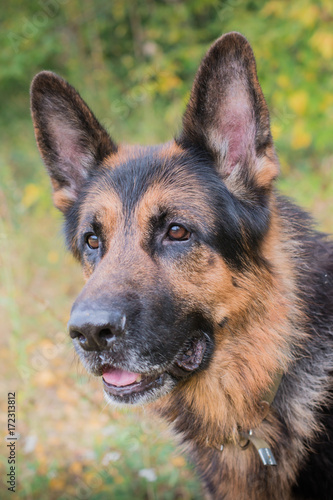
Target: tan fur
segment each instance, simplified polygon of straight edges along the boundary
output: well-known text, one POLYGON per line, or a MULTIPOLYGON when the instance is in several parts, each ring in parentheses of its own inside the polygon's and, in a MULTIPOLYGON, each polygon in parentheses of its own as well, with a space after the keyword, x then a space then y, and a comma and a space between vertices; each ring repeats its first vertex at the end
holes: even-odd
MULTIPOLYGON (((304 334, 301 328, 306 322, 295 294, 295 278, 289 255, 297 252, 298 248, 292 248, 288 236, 284 234, 274 210, 274 194, 271 198, 272 221, 262 246, 263 257, 273 265, 273 274, 262 266, 241 273, 230 269, 221 256, 207 246, 191 252, 190 257, 174 264, 161 260, 159 271, 174 293, 191 310, 198 307, 214 321, 216 348, 208 370, 195 374, 187 381, 179 384, 175 391, 150 405, 151 409, 165 415, 170 423, 176 423, 179 415, 173 400, 177 393, 181 394, 187 411, 202 421, 205 432, 196 436, 189 446, 195 457, 197 445, 206 449, 199 460, 203 469, 209 471, 211 451, 225 445, 219 459, 230 472, 233 479, 225 484, 223 492, 234 498, 246 498, 247 483, 244 478, 250 470, 259 467, 257 453, 251 446, 243 452, 239 446, 240 436, 239 431, 253 429, 273 447, 278 443, 281 432, 280 425, 272 408, 263 422, 261 400, 278 371, 285 371, 293 360, 290 355, 290 343, 297 343, 304 334), (300 327, 299 331, 291 331, 290 314, 300 327), (227 316, 229 320, 224 326, 219 326, 227 316), (233 468, 237 468, 237 477, 234 476, 233 468)), ((132 215, 128 234, 120 199, 111 189, 105 190, 105 186, 98 187, 82 210, 81 224, 88 212, 94 212, 102 226, 111 247, 94 273, 90 286, 91 297, 101 287, 108 288, 108 282, 113 282, 120 266, 130 267, 133 283, 140 283, 141 290, 154 274, 154 267, 142 247, 147 234, 150 219, 164 205, 169 207, 183 205, 185 218, 191 218, 191 211, 186 207, 193 206, 202 213, 207 224, 212 224, 213 215, 198 185, 191 179, 190 187, 185 175, 173 186, 157 182, 148 187, 132 215)), ((290 456, 290 450, 284 450, 285 460, 279 470, 286 490, 295 477, 299 461, 304 453, 304 446, 295 438, 290 446, 294 454, 290 456)), ((298 416, 295 424, 302 435, 312 437, 317 429, 310 414, 301 420, 295 403, 294 414, 298 416)), ((120 148, 117 161, 125 162, 136 153, 132 148, 120 148)), ((262 500, 267 494, 267 486, 261 495, 259 491, 248 500, 262 500)), ((120 276, 117 281, 119 287, 125 290, 129 283, 121 283, 120 276)), ((85 268, 86 276, 90 276, 93 270, 88 264, 85 268)), ((273 478, 277 473, 270 469, 267 474, 273 478)), ((113 157, 106 163, 112 168, 113 157)))
MULTIPOLYGON (((293 360, 290 356, 290 344, 300 342, 304 334, 302 327, 306 320, 297 304, 294 273, 285 251, 285 246, 290 244, 283 234, 275 216, 262 250, 265 256, 274 266, 273 278, 263 270, 240 275, 231 272, 221 258, 208 256, 203 253, 196 259, 197 267, 183 276, 175 269, 173 278, 178 294, 188 297, 189 301, 203 302, 203 308, 215 311, 216 323, 225 315, 232 319, 222 328, 216 324, 216 349, 208 370, 193 376, 185 385, 178 388, 189 412, 201 419, 206 432, 192 439, 199 446, 207 449, 208 458, 210 447, 218 448, 224 444, 220 459, 226 467, 237 470, 237 478, 233 472, 230 482, 223 482, 223 494, 229 492, 230 498, 247 498, 257 500, 267 498, 267 489, 261 494, 259 489, 255 496, 247 497, 245 476, 259 461, 253 446, 242 452, 239 446, 239 430, 257 429, 255 434, 265 439, 271 447, 278 443, 281 430, 277 419, 272 408, 263 423, 260 403, 264 394, 271 385, 277 370, 285 371, 293 360), (301 328, 297 332, 290 330, 290 314, 301 328), (255 304, 250 305, 252 296, 258 297, 255 304), (232 285, 233 276, 237 279, 238 287, 232 285), (215 263, 208 266, 208 260, 215 263)), ((286 490, 295 477, 299 462, 305 451, 301 443, 295 439, 291 446, 295 453, 291 457, 288 449, 284 451, 286 456, 282 466, 284 471, 279 481, 285 481, 286 490)), ((173 401, 175 394, 170 394, 150 407, 168 416, 170 422, 176 422, 178 418, 173 401)), ((302 434, 310 438, 318 430, 312 420, 304 424, 299 416, 295 425, 303 425, 302 434)), ((210 467, 208 462, 201 467, 206 471, 210 467)), ((276 472, 270 469, 267 474, 274 476, 276 472)), ((195 448, 192 444, 192 451, 195 455, 195 448)))
POLYGON ((73 307, 71 335, 85 366, 98 375, 114 367, 154 377, 140 399, 136 386, 132 393, 110 392, 111 401, 132 403, 158 400, 149 407, 167 419, 189 451, 214 499, 243 500, 293 500, 291 490, 298 487, 302 498, 308 498, 308 471, 313 470, 312 491, 325 491, 326 486, 315 482, 324 469, 328 486, 330 475, 332 429, 325 422, 332 382, 331 327, 333 314, 329 297, 332 291, 331 245, 325 243, 323 235, 309 231, 307 217, 286 201, 276 197, 272 184, 279 170, 270 129, 268 108, 258 81, 252 48, 244 37, 234 32, 220 37, 211 47, 199 67, 183 121, 183 129, 174 141, 150 148, 138 146, 116 146, 76 91, 61 78, 51 72, 41 72, 34 78, 31 89, 31 108, 37 143, 51 178, 55 205, 66 215, 67 239, 75 256, 82 262, 87 283, 73 307), (266 441, 277 457, 277 467, 264 467, 253 445, 242 449, 249 430, 266 441), (170 225, 183 223, 193 240, 175 240, 170 233, 170 225), (96 252, 83 244, 90 231, 95 231, 101 242, 96 252), (106 323, 102 330, 96 312, 101 306, 106 323), (266 413, 262 403, 268 392, 271 405, 266 413), (276 378, 282 372, 283 378, 276 393, 276 378), (323 453, 323 465, 317 461, 318 453, 323 453), (128 196, 123 207, 122 196, 128 196), (69 210, 76 202, 77 210, 69 210), (116 194, 126 184, 125 191, 116 194))

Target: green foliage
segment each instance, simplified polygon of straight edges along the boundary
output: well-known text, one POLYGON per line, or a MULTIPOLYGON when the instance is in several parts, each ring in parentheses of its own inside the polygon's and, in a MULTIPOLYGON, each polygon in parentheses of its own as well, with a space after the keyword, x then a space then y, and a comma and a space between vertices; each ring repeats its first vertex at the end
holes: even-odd
MULTIPOLYGON (((101 120, 106 124, 117 140, 153 142, 167 139, 179 128, 181 112, 199 61, 210 43, 224 32, 235 30, 243 32, 253 45, 258 62, 259 76, 272 112, 273 131, 284 163, 288 160, 298 167, 305 156, 311 167, 316 165, 318 157, 329 156, 332 151, 331 143, 333 106, 333 46, 332 23, 333 8, 330 0, 268 1, 217 0, 181 2, 177 0, 145 1, 113 0, 112 4, 101 1, 35 0, 30 2, 16 0, 5 8, 5 23, 0 35, 2 50, 0 54, 1 94, 6 100, 1 119, 2 136, 6 142, 14 135, 21 137, 23 128, 32 136, 29 120, 28 90, 32 75, 43 69, 50 69, 59 73, 71 82, 93 106, 101 120)), ((35 173, 32 165, 27 168, 19 158, 13 161, 21 168, 19 177, 25 180, 35 173)), ((19 149, 19 139, 15 145, 19 149)))

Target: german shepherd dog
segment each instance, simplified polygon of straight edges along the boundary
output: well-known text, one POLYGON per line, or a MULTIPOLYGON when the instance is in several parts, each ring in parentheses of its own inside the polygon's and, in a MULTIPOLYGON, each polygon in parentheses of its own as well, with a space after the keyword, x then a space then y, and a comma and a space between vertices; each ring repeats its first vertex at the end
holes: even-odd
POLYGON ((34 78, 31 89, 31 105, 37 143, 52 182, 54 203, 64 214, 67 245, 83 267, 86 284, 72 307, 69 332, 77 352, 87 370, 101 379, 107 401, 122 406, 146 404, 170 423, 194 461, 209 498, 233 500, 333 499, 333 243, 312 227, 311 217, 275 191, 274 182, 280 170, 270 130, 268 109, 257 79, 255 58, 247 40, 238 33, 229 33, 215 41, 199 66, 179 135, 169 143, 151 147, 117 146, 75 90, 58 75, 43 71, 34 78))

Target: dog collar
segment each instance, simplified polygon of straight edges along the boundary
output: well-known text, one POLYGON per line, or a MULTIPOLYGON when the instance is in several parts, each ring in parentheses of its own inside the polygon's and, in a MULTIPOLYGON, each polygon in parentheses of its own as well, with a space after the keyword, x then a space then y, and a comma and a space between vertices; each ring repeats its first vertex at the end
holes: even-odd
MULTIPOLYGON (((247 449, 251 443, 256 448, 263 464, 273 466, 277 465, 275 458, 268 444, 264 439, 260 438, 255 435, 255 430, 251 429, 247 432, 239 431, 239 437, 238 446, 243 450, 247 449)), ((268 390, 264 393, 260 403, 261 409, 261 419, 259 425, 264 421, 274 400, 283 376, 283 371, 278 371, 275 376, 271 385, 268 390)), ((221 452, 224 450, 224 444, 216 445, 210 444, 207 437, 207 445, 216 449, 221 452)), ((229 443, 235 443, 231 439, 226 442, 229 443)))

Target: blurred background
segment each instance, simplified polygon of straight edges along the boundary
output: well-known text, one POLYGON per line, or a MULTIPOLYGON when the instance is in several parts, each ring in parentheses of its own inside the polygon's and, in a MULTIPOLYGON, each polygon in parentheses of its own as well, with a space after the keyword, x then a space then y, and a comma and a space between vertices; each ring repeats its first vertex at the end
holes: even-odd
MULTIPOLYGON (((66 330, 71 303, 83 284, 79 267, 65 251, 61 234, 61 217, 52 206, 49 183, 37 151, 29 111, 29 84, 34 75, 42 69, 54 70, 75 86, 116 141, 150 144, 167 140, 180 129, 181 118, 198 64, 211 43, 224 32, 236 30, 246 35, 253 47, 257 60, 259 77, 271 112, 273 134, 281 162, 280 189, 313 213, 323 231, 332 231, 333 201, 333 4, 331 0, 273 0, 269 1, 245 0, 148 0, 144 1, 116 0, 14 0, 1 6, 0 96, 2 100, 0 122, 0 286, 0 334, 2 407, 1 420, 2 436, 7 436, 7 392, 15 392, 17 397, 17 419, 18 489, 14 496, 2 482, 0 497, 30 499, 154 500, 201 499, 202 493, 191 466, 179 452, 165 427, 141 411, 119 412, 106 407, 99 381, 87 376, 76 361, 66 330)), ((1 482, 6 476, 8 465, 6 450, 1 456, 1 482)))

